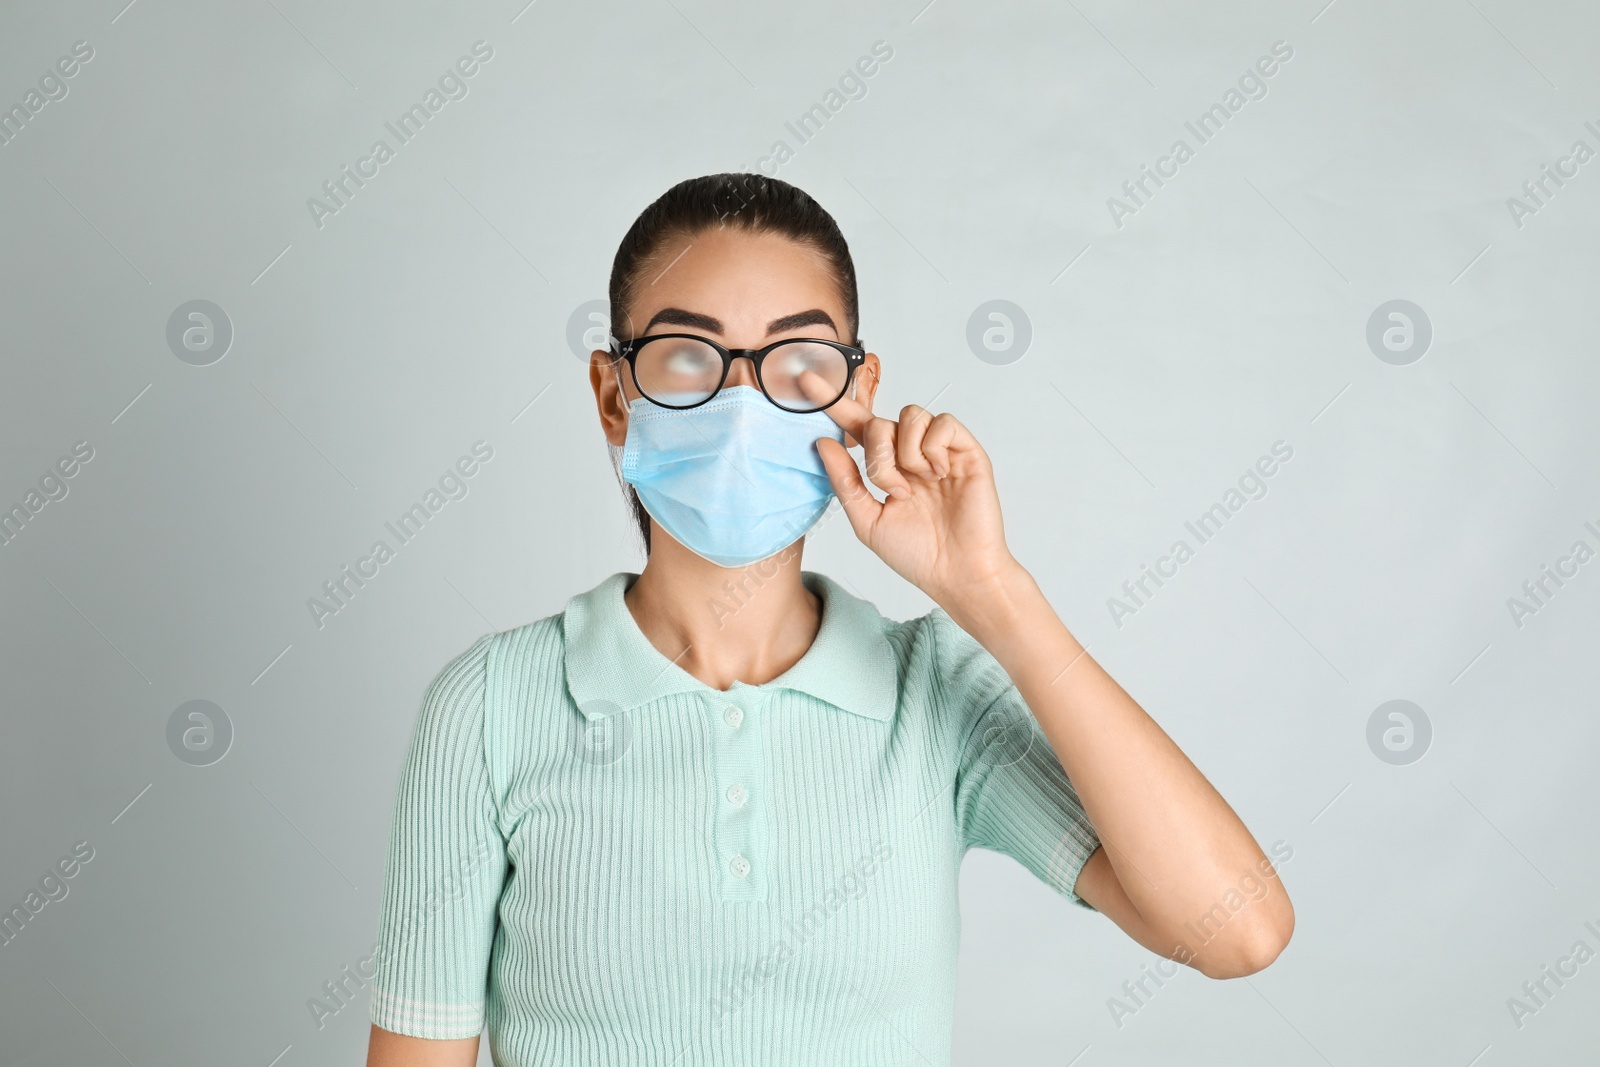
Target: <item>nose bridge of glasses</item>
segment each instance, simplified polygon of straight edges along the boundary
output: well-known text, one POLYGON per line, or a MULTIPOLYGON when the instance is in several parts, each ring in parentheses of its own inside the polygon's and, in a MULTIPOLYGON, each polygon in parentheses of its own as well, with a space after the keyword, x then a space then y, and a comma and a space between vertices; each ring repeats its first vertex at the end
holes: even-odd
POLYGON ((759 350, 749 349, 729 349, 731 358, 724 386, 736 384, 747 385, 754 388, 759 388, 757 380, 756 369, 759 350), (740 357, 748 361, 741 364, 740 357))

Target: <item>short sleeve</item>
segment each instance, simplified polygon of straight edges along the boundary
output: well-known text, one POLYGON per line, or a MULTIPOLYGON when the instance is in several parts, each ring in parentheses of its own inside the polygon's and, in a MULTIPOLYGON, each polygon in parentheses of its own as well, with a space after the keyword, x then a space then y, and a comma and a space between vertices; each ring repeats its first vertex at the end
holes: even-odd
POLYGON ((974 639, 945 616, 936 630, 948 710, 961 741, 955 792, 955 817, 963 846, 984 848, 1008 855, 1067 900, 1092 910, 1092 905, 1077 895, 1074 888, 1079 872, 1101 842, 1075 790, 1037 720, 999 663, 974 639))
POLYGON ((506 843, 499 830, 497 805, 488 770, 484 741, 486 675, 491 633, 448 663, 427 688, 399 780, 388 844, 370 1021, 394 1033, 430 1039, 455 1039, 479 1036, 484 1026, 489 960, 496 932, 498 904, 507 868, 506 843))

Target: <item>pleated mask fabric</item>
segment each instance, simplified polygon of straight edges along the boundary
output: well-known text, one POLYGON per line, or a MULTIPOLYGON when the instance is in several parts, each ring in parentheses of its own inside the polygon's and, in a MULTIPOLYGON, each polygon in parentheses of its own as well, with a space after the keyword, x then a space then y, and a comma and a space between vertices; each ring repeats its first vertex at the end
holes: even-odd
POLYGON ((844 443, 844 430, 824 412, 796 413, 779 408, 752 386, 727 387, 705 404, 689 409, 664 408, 642 397, 632 401, 621 466, 624 480, 635 488, 646 511, 674 538, 701 557, 724 567, 743 566, 769 557, 799 539, 820 519, 834 494, 814 442, 824 436, 844 443))

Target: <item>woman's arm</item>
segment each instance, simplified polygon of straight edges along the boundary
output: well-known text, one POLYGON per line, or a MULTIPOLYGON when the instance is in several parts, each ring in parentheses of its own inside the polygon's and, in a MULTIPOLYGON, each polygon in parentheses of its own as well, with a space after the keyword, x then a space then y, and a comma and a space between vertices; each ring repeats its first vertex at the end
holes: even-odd
POLYGON ((1018 564, 983 585, 970 587, 942 607, 1002 665, 1044 731, 1103 843, 1080 873, 1075 891, 1147 948, 1190 965, 1212 978, 1238 977, 1269 965, 1287 944, 1294 925, 1293 910, 1270 862, 1232 809, 1157 723, 1088 655, 1057 616, 1029 573, 1018 564))
POLYGON ((424 695, 397 786, 387 851, 371 993, 369 1054, 376 1063, 472 1064, 484 1025, 493 945, 498 929, 498 906, 510 869, 485 737, 494 704, 489 698, 489 659, 499 635, 483 635, 438 672, 424 695))
POLYGON ((473 1067, 477 1060, 479 1037, 454 1040, 432 1040, 400 1035, 373 1025, 370 1034, 367 1067, 473 1067))
POLYGON ((1046 735, 1102 842, 1080 872, 1074 890, 1141 944, 1213 977, 1241 976, 1262 969, 1281 952, 1293 930, 1293 910, 1272 866, 1236 814, 1164 731, 1088 654, 1060 620, 1033 579, 1007 549, 990 460, 971 433, 951 415, 907 405, 898 421, 875 417, 862 404, 844 397, 826 411, 864 447, 866 475, 888 495, 881 503, 871 495, 846 447, 827 437, 816 444, 836 494, 857 536, 895 571, 921 589, 1004 668, 1046 735))

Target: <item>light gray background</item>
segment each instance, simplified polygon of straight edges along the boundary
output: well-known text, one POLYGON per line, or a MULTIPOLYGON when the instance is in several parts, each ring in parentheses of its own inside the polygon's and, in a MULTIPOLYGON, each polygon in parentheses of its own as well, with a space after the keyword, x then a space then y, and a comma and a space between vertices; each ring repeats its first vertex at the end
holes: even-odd
MULTIPOLYGON (((1593 5, 1499 1, 1178 4, 815 4, 769 10, 691 0, 413 5, 116 0, 8 6, 0 17, 0 104, 12 105, 79 39, 96 55, 0 154, 4 390, 0 395, 0 504, 9 509, 80 439, 95 456, 0 554, 4 610, 1 901, 8 910, 80 839, 96 856, 0 955, 0 1058, 14 1065, 350 1064, 365 1054, 366 995, 317 1029, 306 1001, 373 946, 393 788, 424 685, 476 636, 550 614, 612 572, 640 566, 567 322, 604 289, 617 241, 645 204, 684 176, 753 167, 779 138, 796 151, 781 171, 838 217, 861 273, 862 335, 884 361, 883 409, 930 401, 964 419, 995 460, 1010 543, 1073 630, 1209 776, 1262 842, 1293 846, 1282 873, 1298 911, 1293 944, 1267 972, 1223 983, 1184 971, 1118 1027, 1107 1003, 1155 957, 994 853, 968 857, 956 1051, 958 1063, 1304 1065, 1577 1063, 1594 1057, 1600 962, 1590 962, 1519 1029, 1506 1002, 1600 924, 1595 705, 1600 562, 1590 562, 1519 628, 1506 601, 1600 522, 1594 308, 1600 161, 1590 162, 1519 228, 1506 201, 1600 122, 1593 5), (481 438, 495 456, 347 607, 318 629, 305 604, 481 438), (305 204, 481 38, 495 57, 320 230, 305 204), (1281 438, 1294 458, 1133 617, 1116 626, 1106 603, 1281 438), (1266 87, 1119 229, 1106 201, 1157 157, 1279 39, 1295 50, 1266 87), (167 718, 193 698, 223 706, 236 732, 226 759, 194 768, 167 748, 167 718), (220 304, 236 332, 225 358, 197 368, 168 350, 167 317, 193 298, 220 304), (1424 759, 1393 767, 1368 749, 1367 719, 1388 699, 1416 701, 1435 731, 1424 759), (1421 305, 1435 334, 1423 359, 1390 366, 1367 347, 1368 315, 1393 298, 1421 305), (1022 359, 994 366, 967 347, 968 316, 992 298, 1024 308, 1034 336, 1022 359), (881 39, 894 57, 804 146, 786 129, 881 39)), ((830 519, 805 558, 901 619, 931 607, 830 519)))

